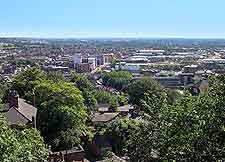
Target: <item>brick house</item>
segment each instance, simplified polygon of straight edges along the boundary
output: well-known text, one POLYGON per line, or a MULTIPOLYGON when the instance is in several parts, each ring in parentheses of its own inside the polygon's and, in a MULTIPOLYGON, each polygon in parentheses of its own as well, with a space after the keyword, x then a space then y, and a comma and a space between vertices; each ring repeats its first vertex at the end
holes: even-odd
POLYGON ((15 95, 11 95, 8 100, 8 103, 3 111, 4 111, 6 118, 8 122, 11 127, 22 126, 31 127, 36 128, 36 120, 37 110, 35 107, 35 98, 33 95, 33 100, 32 105, 28 103, 23 99, 19 97, 20 96, 13 94, 15 95))

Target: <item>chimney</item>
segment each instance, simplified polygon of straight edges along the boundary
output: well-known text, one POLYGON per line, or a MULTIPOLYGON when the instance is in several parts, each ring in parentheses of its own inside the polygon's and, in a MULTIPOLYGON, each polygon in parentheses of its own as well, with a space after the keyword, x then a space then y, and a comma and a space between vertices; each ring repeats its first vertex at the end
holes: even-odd
POLYGON ((10 94, 9 99, 9 101, 8 101, 10 109, 12 107, 18 108, 18 102, 19 96, 16 92, 15 90, 10 94))
POLYGON ((35 128, 36 128, 36 119, 33 115, 32 117, 32 127, 35 128))
POLYGON ((36 106, 36 101, 35 92, 33 90, 32 99, 32 104, 35 108, 36 106))

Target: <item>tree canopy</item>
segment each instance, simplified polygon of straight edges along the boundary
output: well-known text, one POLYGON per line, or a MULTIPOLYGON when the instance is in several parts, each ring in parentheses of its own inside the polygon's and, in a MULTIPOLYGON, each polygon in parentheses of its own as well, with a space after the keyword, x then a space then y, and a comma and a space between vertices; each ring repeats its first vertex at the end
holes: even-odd
POLYGON ((186 93, 178 103, 170 106, 166 106, 158 111, 158 117, 155 121, 150 117, 148 120, 148 125, 144 127, 138 132, 133 133, 128 143, 129 155, 132 161, 142 161, 144 162, 157 160, 178 161, 223 161, 225 158, 225 139, 224 141, 225 133, 224 129, 225 109, 224 111, 225 103, 224 95, 225 91, 225 80, 224 76, 214 80, 214 84, 210 88, 208 92, 199 96, 192 96, 186 93))
POLYGON ((90 81, 86 75, 78 74, 73 74, 71 81, 72 82, 74 83, 77 88, 81 91, 84 99, 84 103, 87 108, 88 112, 92 112, 97 110, 97 101, 94 95, 95 91, 94 93, 94 86, 91 81, 90 81))
POLYGON ((132 79, 132 75, 128 72, 124 71, 114 71, 112 72, 111 72, 103 74, 102 81, 103 79, 103 83, 105 86, 109 86, 114 88, 118 90, 119 91, 124 90, 130 83, 132 79))
MULTIPOLYGON (((63 79, 59 73, 46 73, 39 69, 34 68, 30 68, 23 71, 15 76, 13 80, 13 84, 12 89, 18 91, 19 95, 31 102, 33 93, 35 94, 36 106, 38 110, 37 119, 37 125, 47 145, 51 145, 53 150, 60 150, 71 148, 79 144, 80 142, 80 136, 82 132, 86 130, 85 123, 87 115, 87 109, 84 104, 86 100, 84 100, 83 96, 88 96, 85 92, 84 95, 76 86, 80 88, 84 87, 84 84, 74 85, 75 83, 67 82, 63 79)), ((88 97, 87 98, 87 102, 89 102, 88 97)), ((81 89, 84 90, 85 88, 81 89)))
POLYGON ((35 86, 40 82, 45 79, 46 79, 46 74, 41 70, 37 68, 29 68, 17 74, 13 79, 12 85, 12 89, 17 91, 18 92, 20 96, 24 97, 27 92, 32 91, 35 86))
POLYGON ((113 141, 113 145, 114 151, 115 153, 120 154, 126 152, 127 147, 127 143, 129 139, 132 134, 140 129, 143 124, 143 121, 141 120, 132 119, 124 118, 118 118, 98 128, 97 133, 103 135, 112 141, 113 141))
POLYGON ((28 129, 18 130, 9 128, 4 117, 3 117, 1 113, 0 114, 0 161, 5 162, 43 162, 47 160, 48 155, 48 151, 45 147, 44 141, 43 140, 38 131, 34 129, 28 129))
POLYGON ((129 100, 132 104, 140 106, 141 104, 141 100, 143 100, 145 96, 146 93, 149 92, 155 95, 156 99, 158 96, 160 99, 162 92, 163 94, 165 90, 164 89, 158 82, 151 78, 143 78, 140 80, 138 80, 134 82, 129 86, 128 91, 129 96, 129 100))
POLYGON ((46 81, 39 84, 35 87, 36 100, 38 109, 38 117, 39 121, 38 126, 44 138, 47 143, 52 145, 53 149, 66 149, 69 145, 71 149, 73 147, 78 144, 79 144, 81 132, 85 130, 85 123, 87 115, 85 111, 85 107, 83 103, 84 100, 79 90, 72 85, 74 84, 63 82, 57 83, 46 81), (65 142, 69 140, 70 137, 70 141, 67 143, 65 142))

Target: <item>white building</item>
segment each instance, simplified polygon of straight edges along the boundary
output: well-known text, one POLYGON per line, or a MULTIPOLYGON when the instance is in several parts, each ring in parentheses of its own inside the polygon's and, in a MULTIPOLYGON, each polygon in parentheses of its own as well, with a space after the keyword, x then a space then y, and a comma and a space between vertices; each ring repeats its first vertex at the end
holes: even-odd
POLYGON ((79 53, 75 54, 74 54, 73 58, 74 64, 74 68, 75 68, 77 64, 81 64, 82 62, 82 55, 79 53))
POLYGON ((88 63, 93 64, 93 68, 95 69, 97 65, 97 59, 94 57, 89 57, 88 59, 88 63))

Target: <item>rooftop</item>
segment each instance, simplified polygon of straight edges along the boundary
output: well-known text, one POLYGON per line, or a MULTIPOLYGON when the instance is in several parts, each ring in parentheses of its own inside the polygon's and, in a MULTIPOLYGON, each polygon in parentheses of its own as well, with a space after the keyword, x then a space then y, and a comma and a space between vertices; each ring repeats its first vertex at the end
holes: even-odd
POLYGON ((105 113, 94 113, 91 118, 91 121, 94 122, 107 122, 112 120, 118 116, 120 114, 118 112, 114 112, 110 113, 111 112, 107 112, 105 113))

